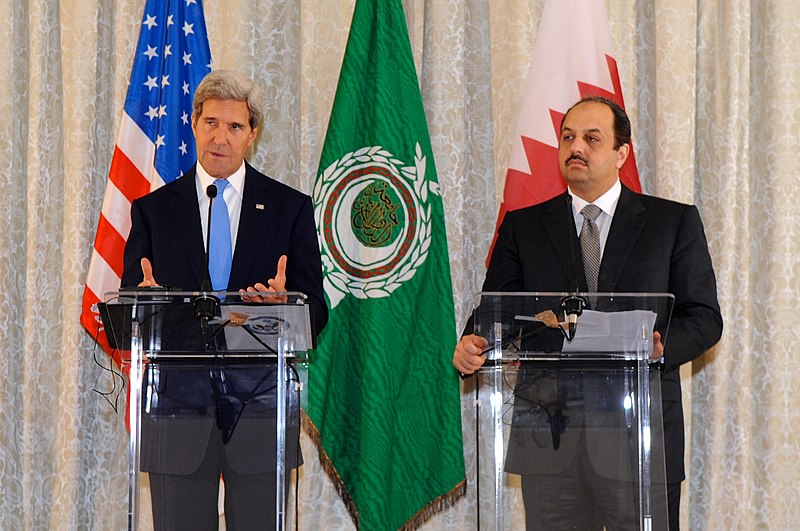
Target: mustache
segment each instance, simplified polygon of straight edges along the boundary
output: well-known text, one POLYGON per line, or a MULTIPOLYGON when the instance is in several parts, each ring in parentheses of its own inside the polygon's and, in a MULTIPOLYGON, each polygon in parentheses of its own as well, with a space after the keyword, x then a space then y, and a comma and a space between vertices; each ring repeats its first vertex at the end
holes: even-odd
POLYGON ((582 157, 576 154, 571 156, 565 161, 565 165, 568 165, 571 161, 576 160, 581 162, 586 165, 588 165, 588 161, 582 157))

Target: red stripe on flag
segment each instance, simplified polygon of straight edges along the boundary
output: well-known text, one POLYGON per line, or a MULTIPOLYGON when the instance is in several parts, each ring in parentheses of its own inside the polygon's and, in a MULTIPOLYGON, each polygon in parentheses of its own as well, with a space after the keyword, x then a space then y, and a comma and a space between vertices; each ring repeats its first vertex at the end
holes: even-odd
POLYGON ((109 179, 130 202, 150 192, 150 183, 140 172, 127 156, 117 146, 115 149, 109 174, 109 179))
POLYGON ((87 285, 84 291, 80 321, 82 325, 92 337, 96 340, 98 345, 115 361, 118 366, 121 366, 121 360, 120 351, 112 348, 109 344, 104 330, 99 318, 99 314, 95 309, 99 299, 87 285))
MULTIPOLYGON (((504 199, 500 206, 494 234, 487 258, 487 268, 497 240, 498 231, 507 212, 536 204, 547 200, 564 192, 566 188, 566 183, 563 178, 558 163, 558 148, 546 144, 525 136, 521 136, 522 145, 532 173, 528 173, 508 167, 504 192, 504 199)), ((550 112, 556 134, 558 135, 563 114, 552 110, 550 112)))
POLYGON ((95 244, 95 248, 98 253, 121 279, 124 267, 123 258, 126 240, 101 213, 98 225, 97 234, 95 244))

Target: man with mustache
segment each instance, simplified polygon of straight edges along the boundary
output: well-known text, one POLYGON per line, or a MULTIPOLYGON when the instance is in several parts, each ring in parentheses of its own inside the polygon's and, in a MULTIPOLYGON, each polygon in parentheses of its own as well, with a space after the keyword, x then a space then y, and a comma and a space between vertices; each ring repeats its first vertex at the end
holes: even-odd
MULTIPOLYGON (((661 377, 669 530, 678 530, 681 482, 684 478, 684 433, 679 366, 696 358, 720 340, 722 320, 716 292, 716 282, 700 216, 696 207, 635 193, 621 184, 618 173, 631 151, 631 126, 625 111, 611 100, 589 96, 572 105, 562 120, 559 141, 559 167, 568 186, 567 192, 541 204, 508 213, 502 223, 482 291, 535 292, 571 292, 573 275, 570 265, 570 243, 564 228, 572 225, 583 231, 585 206, 600 212, 594 221, 600 242, 600 266, 597 281, 579 276, 579 291, 672 293, 675 298, 667 345, 661 343, 659 333, 654 334, 653 357, 664 359, 661 377), (567 212, 568 194, 571 198, 572 220, 567 212)), ((632 500, 622 499, 631 489, 597 463, 586 457, 586 442, 559 445, 562 449, 526 447, 524 464, 510 457, 515 434, 513 428, 505 470, 521 474, 527 529, 638 529, 638 522, 620 518, 618 507, 629 507, 632 500)), ((454 352, 453 364, 461 374, 472 374, 486 362, 482 352, 488 345, 486 339, 473 334, 471 320, 454 352)), ((518 397, 524 392, 525 375, 521 372, 515 393, 518 397)), ((587 398, 586 415, 592 414, 587 398)), ((635 506, 628 514, 637 514, 635 506)), ((586 383, 570 383, 577 387, 586 383)))

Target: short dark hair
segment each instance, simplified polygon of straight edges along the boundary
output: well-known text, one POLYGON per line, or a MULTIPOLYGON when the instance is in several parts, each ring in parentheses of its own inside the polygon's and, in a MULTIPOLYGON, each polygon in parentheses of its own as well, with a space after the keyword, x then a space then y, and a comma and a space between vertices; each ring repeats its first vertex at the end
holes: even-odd
POLYGON ((594 95, 590 95, 583 98, 571 106, 567 111, 562 119, 560 128, 563 129, 563 125, 569 112, 576 107, 582 104, 591 102, 604 104, 610 108, 614 116, 614 121, 613 125, 614 131, 614 149, 619 149, 622 144, 631 144, 631 125, 627 114, 623 108, 614 101, 604 97, 594 95))

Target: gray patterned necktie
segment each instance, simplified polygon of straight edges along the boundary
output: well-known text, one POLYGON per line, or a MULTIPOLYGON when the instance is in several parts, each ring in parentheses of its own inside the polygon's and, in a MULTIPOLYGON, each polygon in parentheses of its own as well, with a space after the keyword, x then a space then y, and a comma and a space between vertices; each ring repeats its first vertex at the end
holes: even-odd
POLYGON ((595 221, 601 212, 600 208, 592 204, 588 204, 580 211, 584 219, 580 235, 580 242, 583 259, 585 276, 587 284, 587 291, 591 293, 598 291, 598 280, 601 257, 599 234, 599 228, 595 221))

